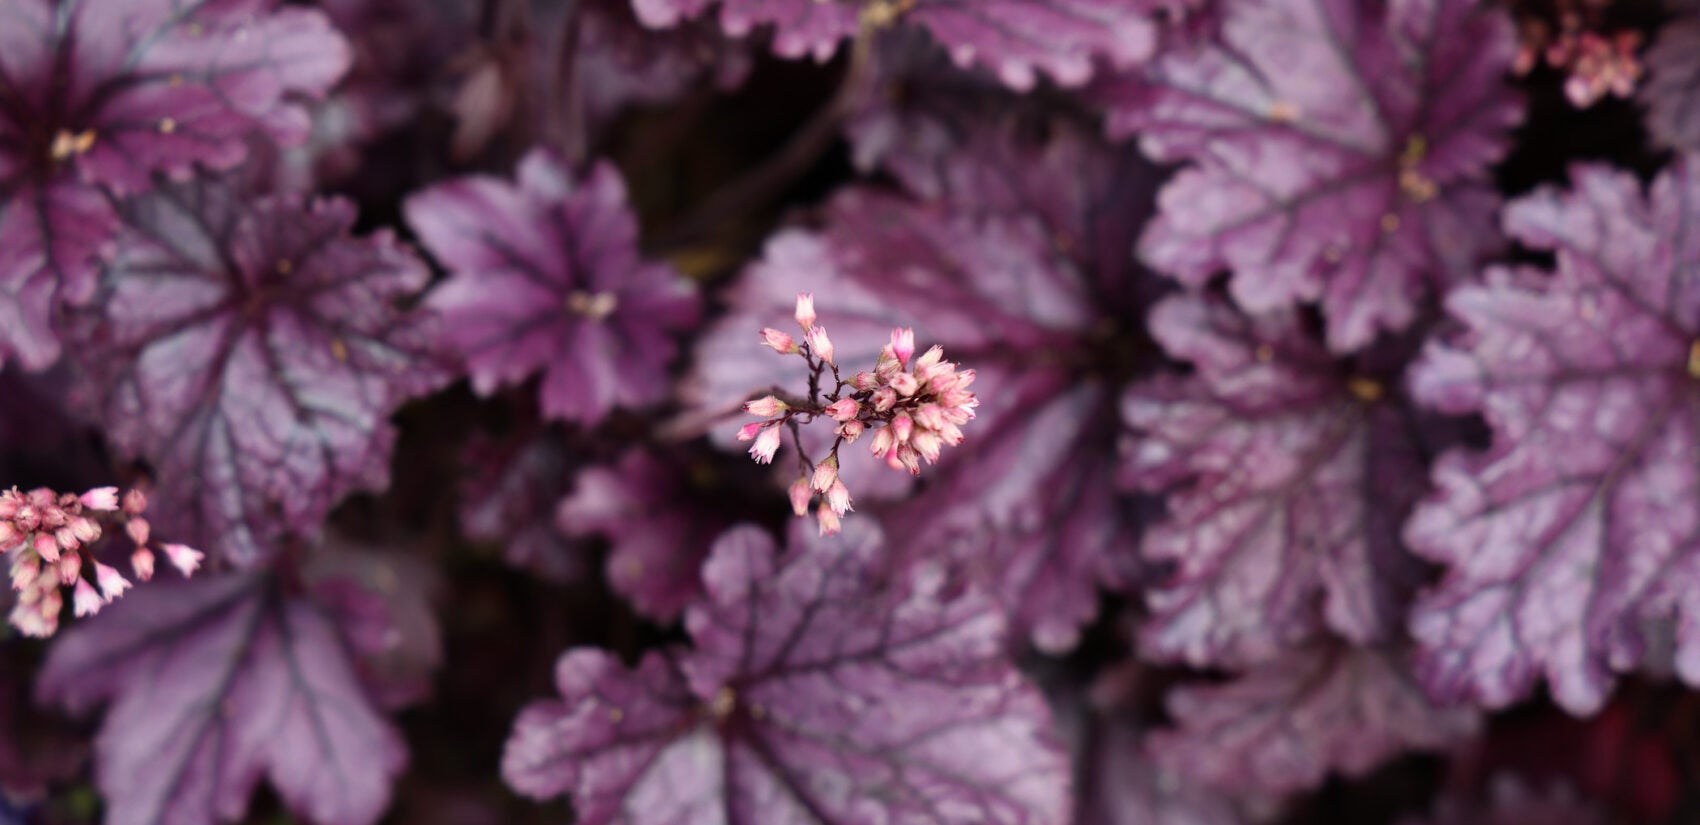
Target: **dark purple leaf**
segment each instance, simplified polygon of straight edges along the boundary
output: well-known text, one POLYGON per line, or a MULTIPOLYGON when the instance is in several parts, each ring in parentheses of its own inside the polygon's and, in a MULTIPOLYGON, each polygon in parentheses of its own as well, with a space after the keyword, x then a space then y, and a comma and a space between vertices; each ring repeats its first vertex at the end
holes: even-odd
POLYGON ((1531 271, 1497 271, 1485 285, 1460 289, 1447 298, 1448 311, 1468 329, 1457 340, 1432 344, 1410 378, 1415 395, 1446 412, 1482 414, 1494 431, 1492 447, 1484 454, 1448 453, 1433 471, 1434 493, 1417 508, 1404 533, 1413 550, 1449 568, 1445 580, 1416 606, 1410 627, 1424 648, 1424 674, 1436 694, 1500 707, 1521 699, 1545 675, 1560 706, 1582 715, 1601 708, 1617 671, 1636 667, 1648 653, 1643 631, 1674 635, 1676 671, 1690 684, 1700 684, 1700 511, 1691 504, 1700 482, 1695 469, 1700 443, 1700 283, 1690 262, 1700 255, 1700 176, 1681 158, 1643 194, 1634 177, 1594 165, 1574 169, 1574 192, 1541 189, 1507 208, 1506 231, 1529 247, 1556 251, 1558 270, 1549 278, 1531 271))
MULTIPOLYGON (((1063 87, 1081 85, 1093 75, 1095 58, 1123 68, 1148 58, 1154 48, 1156 28, 1149 16, 1149 0, 917 0, 907 3, 826 3, 815 0, 720 0, 719 19, 724 31, 740 38, 761 24, 774 26, 773 50, 781 56, 795 58, 810 56, 821 62, 835 54, 840 42, 855 35, 863 18, 876 30, 897 19, 924 29, 945 48, 959 67, 983 66, 1012 89, 1029 90, 1042 72, 1063 87)), ((641 21, 653 27, 670 27, 709 8, 714 0, 632 0, 641 21)))
POLYGON ((319 12, 298 8, 273 10, 271 4, 249 0, 207 0, 189 5, 161 0, 71 2, 67 0, 0 0, 0 251, 0 357, 11 351, 29 368, 42 368, 58 357, 59 345, 48 324, 58 304, 79 305, 94 294, 97 261, 117 223, 97 187, 133 192, 149 188, 154 172, 186 173, 192 164, 225 169, 246 157, 245 138, 258 129, 286 145, 306 137, 307 121, 300 100, 321 95, 348 68, 347 46, 319 12))
POLYGON ((1382 650, 1331 644, 1294 651, 1267 665, 1254 668, 1221 685, 1182 687, 1170 691, 1167 705, 1179 728, 1153 733, 1149 747, 1157 760, 1193 777, 1227 789, 1284 793, 1316 787, 1332 771, 1357 778, 1407 750, 1440 750, 1474 735, 1479 722, 1475 709, 1436 707, 1408 671, 1402 656, 1382 650))
POLYGON ((737 528, 720 539, 703 573, 708 596, 688 610, 686 622, 697 648, 667 656, 651 653, 633 673, 599 650, 578 649, 563 655, 555 675, 562 699, 537 702, 520 715, 504 759, 503 774, 515 789, 539 798, 570 792, 580 823, 634 825, 844 823, 1062 823, 1067 819, 1067 762, 1054 741, 1043 699, 1001 656, 1002 625, 989 600, 970 592, 952 596, 937 569, 893 578, 877 531, 864 519, 847 521, 841 538, 817 542, 795 529, 791 550, 782 562, 769 536, 754 527, 737 528))
POLYGON ((675 351, 671 335, 695 323, 699 302, 690 284, 666 265, 644 261, 637 248, 637 224, 626 204, 625 187, 613 166, 600 164, 582 180, 574 180, 559 160, 539 149, 520 162, 516 183, 488 177, 468 177, 440 184, 407 200, 407 218, 433 254, 452 271, 450 280, 432 292, 429 303, 444 316, 446 338, 467 362, 474 388, 482 395, 543 370, 541 399, 543 414, 594 425, 616 406, 641 406, 664 400, 669 389, 667 366, 675 351))
POLYGON ((96 743, 98 785, 106 801, 108 825, 205 824, 241 819, 257 781, 264 775, 289 807, 319 825, 364 825, 375 821, 388 803, 391 781, 407 761, 404 743, 362 690, 337 626, 312 603, 287 595, 269 575, 240 575, 181 582, 152 581, 64 634, 52 650, 37 686, 37 700, 82 712, 110 703, 96 743))
POLYGON ((334 504, 352 491, 385 487, 394 433, 387 416, 405 400, 433 389, 448 377, 435 355, 432 318, 396 308, 427 282, 428 268, 384 230, 362 240, 348 235, 355 218, 353 204, 339 199, 304 202, 295 196, 249 197, 228 180, 204 177, 122 204, 125 225, 105 274, 102 294, 76 325, 74 356, 89 378, 85 404, 103 424, 109 441, 120 453, 148 460, 156 480, 151 513, 160 534, 249 565, 282 533, 313 533, 334 504))
POLYGON ((1423 465, 1409 413, 1381 376, 1336 362, 1287 312, 1251 319, 1210 298, 1182 297, 1165 300, 1153 312, 1149 326, 1170 354, 1194 366, 1190 378, 1162 377, 1131 387, 1123 401, 1123 416, 1131 431, 1123 480, 1151 492, 1168 492, 1169 518, 1145 531, 1142 550, 1149 561, 1174 565, 1170 579, 1147 596, 1152 616, 1144 629, 1142 649, 1147 655, 1202 666, 1244 666, 1278 657, 1289 647, 1329 631, 1363 644, 1397 637, 1416 565, 1397 541, 1398 527, 1423 490, 1423 465))
POLYGON ((1508 17, 1469 0, 1363 3, 1356 0, 1227 0, 1219 44, 1169 53, 1121 103, 1112 125, 1121 133, 1139 132, 1144 150, 1159 161, 1194 160, 1160 194, 1160 214, 1141 240, 1141 255, 1154 267, 1190 285, 1200 285, 1224 268, 1232 271, 1231 289, 1236 301, 1253 313, 1310 301, 1322 304, 1331 348, 1346 352, 1366 346, 1379 331, 1405 329, 1432 297, 1449 285, 1470 278, 1478 260, 1499 243, 1491 218, 1499 202, 1487 179, 1488 166, 1502 155, 1522 109, 1503 81, 1516 47, 1508 17))
MULTIPOLYGON (((1108 149, 1067 119, 980 121, 981 134, 911 178, 939 191, 940 199, 923 203, 862 189, 846 190, 826 206, 822 231, 783 230, 729 294, 735 312, 717 322, 700 343, 685 396, 705 411, 731 411, 741 400, 774 386, 802 389, 802 365, 759 346, 759 328, 789 325, 796 292, 814 291, 820 323, 830 330, 839 363, 855 370, 871 366, 893 327, 913 327, 920 345, 941 344, 948 358, 976 370, 979 407, 964 442, 927 474, 928 492, 906 505, 893 523, 908 551, 959 556, 1008 610, 1016 633, 1053 652, 1073 647, 1077 629, 1095 615, 1097 587, 1116 584, 1133 556, 1129 510, 1115 502, 1112 466, 1117 384, 1141 365, 1138 342, 1129 329, 1152 289, 1128 250, 1148 207, 1154 172, 1130 152, 1108 149)), ((841 452, 841 474, 859 502, 901 494, 910 480, 852 445, 841 452)), ((735 427, 723 425, 718 435, 729 439, 735 427)))
POLYGON ((1643 59, 1648 75, 1639 97, 1647 109, 1647 127, 1654 139, 1665 146, 1684 151, 1700 151, 1700 7, 1692 3, 1671 3, 1679 8, 1687 6, 1685 13, 1664 25, 1643 59))
POLYGON ((464 534, 473 540, 500 542, 506 561, 557 583, 577 580, 584 575, 588 560, 581 542, 575 541, 555 526, 555 507, 569 489, 573 470, 578 461, 569 452, 559 433, 541 431, 520 437, 499 440, 479 434, 470 439, 463 456, 464 475, 460 488, 459 523, 464 534))
POLYGON ((314 601, 341 630, 367 693, 381 709, 398 709, 429 697, 433 678, 444 657, 443 642, 431 602, 440 585, 437 571, 407 548, 367 547, 332 537, 317 548, 303 570, 314 601))
POLYGON ((605 565, 609 584, 642 614, 663 623, 671 622, 687 604, 699 596, 702 588, 700 568, 715 538, 729 520, 699 503, 684 476, 689 470, 669 463, 646 449, 629 450, 615 465, 586 467, 577 477, 570 495, 561 501, 555 517, 560 531, 573 536, 603 535, 612 546, 605 565))

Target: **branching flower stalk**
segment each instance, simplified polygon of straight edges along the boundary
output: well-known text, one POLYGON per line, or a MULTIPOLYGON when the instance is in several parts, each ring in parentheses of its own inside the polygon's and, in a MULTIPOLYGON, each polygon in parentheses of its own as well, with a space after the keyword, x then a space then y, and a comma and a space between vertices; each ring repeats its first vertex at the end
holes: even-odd
MULTIPOLYGON (((71 588, 74 614, 79 617, 93 615, 133 585, 114 568, 95 559, 92 551, 104 534, 100 518, 122 519, 124 531, 136 545, 129 562, 136 577, 145 582, 153 576, 155 561, 150 526, 143 516, 147 506, 146 495, 134 488, 120 498, 117 487, 95 488, 81 494, 59 493, 43 486, 23 494, 16 487, 0 493, 0 551, 7 554, 12 588, 20 594, 8 619, 23 635, 44 638, 55 634, 63 604, 62 588, 71 588)), ((157 544, 172 565, 187 578, 198 568, 204 554, 182 544, 157 544)))
POLYGON ((771 463, 780 446, 783 430, 790 430, 803 474, 788 489, 794 514, 805 517, 817 493, 821 497, 814 509, 822 536, 839 532, 842 517, 852 509, 852 497, 839 472, 839 449, 869 433, 871 453, 893 468, 919 475, 921 459, 935 464, 943 448, 962 443, 961 426, 973 419, 978 402, 970 387, 976 377, 974 369, 958 370, 957 364, 943 360, 943 348, 935 345, 916 358, 913 329, 894 328, 871 370, 863 370, 844 380, 836 362, 834 347, 824 325, 818 324, 811 292, 797 297, 795 319, 804 332, 801 340, 774 328, 761 329, 762 344, 783 355, 797 355, 807 363, 809 374, 807 398, 771 394, 745 403, 745 411, 764 420, 743 425, 737 438, 754 442, 748 452, 759 464, 771 463), (809 458, 801 440, 801 428, 820 419, 835 422, 835 438, 826 456, 817 462, 809 458))

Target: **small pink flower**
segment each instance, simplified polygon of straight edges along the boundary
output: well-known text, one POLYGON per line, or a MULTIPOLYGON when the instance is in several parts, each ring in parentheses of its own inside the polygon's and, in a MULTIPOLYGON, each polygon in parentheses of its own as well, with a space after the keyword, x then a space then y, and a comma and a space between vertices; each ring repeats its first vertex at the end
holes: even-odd
POLYGON ((827 334, 826 329, 824 325, 812 327, 809 331, 807 338, 814 354, 828 364, 834 363, 834 346, 827 334))
POLYGON ((147 544, 150 536, 150 524, 145 518, 134 517, 125 523, 126 532, 133 542, 139 546, 147 544))
POLYGON ((768 422, 752 422, 742 426, 737 436, 737 440, 742 441, 747 441, 755 439, 764 429, 768 427, 768 422))
POLYGON ((166 554, 169 561, 185 578, 189 578, 199 567, 204 556, 201 552, 182 544, 164 544, 161 548, 166 554))
POLYGON ((789 354, 797 351, 795 341, 791 335, 772 328, 764 328, 761 333, 765 345, 782 354, 789 354))
POLYGON ((9 550, 21 541, 22 536, 10 520, 0 520, 0 553, 9 550))
POLYGON ((60 559, 59 547, 53 535, 48 533, 37 533, 33 541, 33 548, 47 563, 57 563, 60 559))
POLYGON ((905 365, 912 356, 915 348, 914 332, 912 328, 896 328, 891 331, 890 345, 894 354, 900 365, 905 365))
POLYGON ((861 421, 855 420, 851 420, 843 423, 837 429, 837 435, 843 438, 846 444, 854 443, 862 434, 865 430, 865 426, 861 421))
POLYGON ((138 579, 143 582, 150 581, 153 576, 155 567, 155 555, 145 547, 138 547, 132 554, 130 559, 133 571, 138 579))
POLYGON ((770 464, 780 445, 781 435, 779 426, 770 426, 760 432, 749 451, 750 455, 760 464, 770 464))
POLYGON ((873 372, 865 371, 860 371, 853 376, 850 383, 853 388, 858 391, 866 391, 876 389, 880 384, 880 380, 873 372))
POLYGON ((817 509, 816 514, 819 525, 819 536, 837 535, 841 530, 841 523, 839 515, 833 511, 826 502, 822 501, 817 509))
POLYGON ((80 543, 73 529, 68 525, 55 530, 53 536, 62 552, 74 552, 79 549, 80 543))
POLYGON ((875 411, 881 413, 891 410, 896 404, 897 396, 896 391, 888 386, 883 386, 873 392, 871 399, 875 411))
POLYGON ((102 530, 97 522, 89 518, 80 516, 72 520, 69 527, 76 539, 83 544, 89 544, 99 539, 102 534, 102 530))
POLYGON ((917 430, 911 438, 910 443, 921 456, 930 464, 937 462, 943 443, 942 439, 938 433, 928 430, 917 430))
POLYGON ((40 514, 37 508, 29 504, 20 504, 15 511, 12 521, 18 529, 26 533, 34 532, 40 525, 40 514))
POLYGON ((870 450, 875 457, 886 457, 895 445, 895 441, 890 427, 878 429, 874 434, 870 450))
POLYGON ((841 422, 845 422, 855 418, 859 411, 859 405, 854 399, 844 398, 826 407, 827 414, 835 420, 841 422))
POLYGON ((745 412, 754 415, 765 417, 775 416, 789 409, 785 403, 771 394, 762 398, 747 402, 744 407, 745 412))
POLYGON ((98 511, 112 511, 118 509, 119 503, 117 492, 118 488, 113 486, 92 489, 82 494, 79 499, 83 506, 98 511))
POLYGON ((933 345, 913 364, 912 371, 918 375, 928 368, 940 363, 943 357, 943 348, 939 345, 933 345))
POLYGON ((911 475, 920 475, 918 452, 910 445, 900 445, 888 457, 888 464, 894 468, 907 469, 911 475))
POLYGON ((98 613, 103 603, 101 597, 86 579, 78 579, 74 591, 73 599, 74 613, 77 617, 85 617, 98 613))
POLYGON ((799 478, 789 487, 788 496, 795 516, 801 517, 807 514, 812 493, 809 478, 799 478))
POLYGON ((824 493, 838 480, 838 463, 835 457, 829 456, 816 465, 811 482, 812 489, 824 493))
POLYGON ((891 421, 890 426, 896 442, 900 444, 907 443, 910 439, 914 430, 913 419, 906 413, 898 413, 891 421))
POLYGON ((34 584, 41 574, 41 565, 39 557, 31 555, 14 562, 10 571, 12 589, 16 591, 22 591, 34 584))
POLYGON ((813 328, 817 317, 812 293, 799 293, 796 300, 795 319, 805 332, 813 328))
POLYGON ((26 496, 30 504, 40 510, 57 505, 58 496, 50 489, 45 487, 38 487, 28 492, 26 496))
POLYGON ((897 394, 903 397, 913 396, 919 389, 920 383, 914 375, 904 372, 899 372, 892 376, 890 387, 895 390, 897 394))
POLYGON ((825 499, 828 506, 835 515, 841 516, 851 509, 851 497, 846 485, 845 486, 841 479, 835 478, 832 485, 826 492, 825 499))
POLYGON ((95 566, 96 580, 105 600, 109 602, 119 597, 133 585, 114 568, 96 561, 95 566))
POLYGON ((81 555, 77 554, 67 554, 60 558, 56 564, 61 585, 69 586, 79 579, 82 565, 81 555))
POLYGON ((0 492, 0 521, 9 521, 15 517, 20 507, 24 506, 23 497, 14 489, 0 492))
POLYGON ((123 496, 122 509, 125 514, 131 516, 137 516, 146 511, 148 503, 146 495, 140 489, 131 489, 123 496))

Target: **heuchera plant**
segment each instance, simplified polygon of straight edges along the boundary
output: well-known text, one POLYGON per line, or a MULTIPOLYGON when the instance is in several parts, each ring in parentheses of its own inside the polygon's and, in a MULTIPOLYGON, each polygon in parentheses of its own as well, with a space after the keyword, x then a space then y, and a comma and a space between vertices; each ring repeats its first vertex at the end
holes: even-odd
POLYGON ((1699 0, 0 0, 0 555, 0 825, 376 825, 1222 825, 1687 822, 1700 792, 1700 108, 1699 0))

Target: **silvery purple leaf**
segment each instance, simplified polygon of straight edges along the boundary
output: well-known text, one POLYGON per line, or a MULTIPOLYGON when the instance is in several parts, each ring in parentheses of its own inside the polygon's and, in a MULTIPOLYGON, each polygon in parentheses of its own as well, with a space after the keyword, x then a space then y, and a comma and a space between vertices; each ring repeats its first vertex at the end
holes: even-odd
POLYGON ((799 527, 783 560, 768 535, 753 527, 736 528, 719 539, 703 574, 707 595, 686 612, 695 649, 648 655, 633 672, 599 650, 576 649, 561 658, 555 677, 562 698, 534 703, 521 714, 504 756, 503 775, 516 790, 539 798, 568 793, 583 825, 684 825, 688 823, 791 825, 864 822, 1059 825, 1067 820, 1067 762, 1054 740, 1042 697, 1000 656, 1002 624, 990 601, 970 591, 953 595, 944 578, 925 572, 898 576, 890 570, 880 535, 866 519, 848 521, 840 539, 818 542, 799 527))
POLYGON ((1556 252, 1557 272, 1496 271, 1486 284, 1456 290, 1446 306, 1466 330, 1454 340, 1432 343, 1410 378, 1414 395, 1448 413, 1481 413, 1494 432, 1492 447, 1485 454, 1448 453, 1433 470, 1434 492, 1418 507, 1404 531, 1412 550, 1449 568, 1444 579, 1415 609, 1410 628, 1423 647, 1423 675, 1439 697, 1470 698, 1494 709, 1522 699, 1543 676, 1560 706, 1582 715, 1602 707, 1617 671, 1635 668, 1652 652, 1643 631, 1673 638, 1675 671, 1689 684, 1700 684, 1700 511, 1691 504, 1700 486, 1700 280, 1690 262, 1700 255, 1700 174, 1682 157, 1644 193, 1633 176, 1595 165, 1573 169, 1573 192, 1542 188, 1507 208, 1506 230, 1526 246, 1556 252))
POLYGON ((1329 643, 1290 652, 1280 659, 1245 672, 1220 685, 1182 686, 1169 692, 1167 704, 1178 728, 1152 733, 1150 748, 1156 760, 1189 776, 1231 790, 1282 793, 1314 788, 1333 772, 1357 778, 1405 751, 1440 750, 1473 736, 1480 722, 1475 709, 1436 707, 1409 672, 1403 655, 1384 649, 1329 643))
POLYGON ((413 548, 369 546, 332 535, 320 544, 303 567, 303 577, 314 602, 340 629, 365 691, 379 709, 393 710, 419 702, 430 695, 433 677, 444 661, 443 638, 431 603, 439 588, 440 576, 413 548))
POLYGON ((611 546, 606 562, 606 576, 613 589, 628 600, 640 614, 662 623, 669 623, 702 592, 700 568, 715 538, 729 520, 699 503, 686 481, 687 468, 672 464, 650 450, 640 448, 627 451, 616 464, 590 466, 582 470, 554 515, 559 532, 572 536, 603 535, 611 546))
POLYGON ((1118 133, 1138 133, 1146 153, 1162 161, 1194 161, 1161 192, 1159 216, 1141 239, 1141 256, 1153 267, 1195 287, 1227 268, 1234 300, 1253 313, 1303 303, 1319 303, 1324 312, 1331 349, 1342 352, 1362 349, 1382 330, 1401 331, 1447 286, 1470 278, 1478 261, 1500 243, 1491 219, 1498 204, 1487 170, 1505 151, 1522 108, 1503 80, 1517 47, 1508 16, 1468 0, 1362 3, 1355 0, 1225 0, 1219 42, 1196 49, 1178 49, 1158 61, 1143 82, 1131 84, 1111 121, 1118 133))
MULTIPOLYGON (((719 21, 726 33, 740 38, 762 24, 774 26, 772 46, 777 55, 793 58, 811 56, 821 61, 831 58, 843 40, 855 36, 864 19, 876 30, 898 20, 925 30, 945 48, 959 68, 982 67, 994 73, 1008 88, 1031 90, 1041 72, 1062 86, 1078 86, 1092 77, 1097 59, 1122 68, 1149 58, 1155 44, 1156 28, 1149 16, 1149 0, 919 0, 915 2, 825 3, 814 0, 719 0, 719 21)), ((668 27, 708 10, 713 0, 632 0, 640 19, 651 27, 668 27)))
POLYGON ((505 560, 555 583, 581 579, 588 564, 584 547, 555 526, 555 508, 560 498, 569 490, 577 458, 571 455, 559 432, 541 431, 499 440, 480 433, 470 438, 463 455, 464 474, 460 488, 459 524, 463 533, 470 539, 500 543, 505 560))
POLYGON ((1648 76, 1640 91, 1640 99, 1647 110, 1647 129, 1657 142, 1680 151, 1700 151, 1700 6, 1689 9, 1663 26, 1643 59, 1648 76))
POLYGON ((1214 299, 1190 296, 1167 299, 1153 310, 1149 327, 1170 354, 1194 367, 1191 377, 1161 376, 1132 387, 1123 399, 1123 417, 1130 431, 1122 480, 1152 493, 1167 493, 1168 518, 1146 530, 1142 550, 1149 561, 1174 565, 1169 579, 1146 595, 1151 615, 1142 632, 1144 654, 1199 666, 1244 666, 1278 657, 1289 647, 1330 632, 1364 644, 1396 638, 1419 570, 1397 539, 1399 526, 1421 493, 1424 467, 1411 413, 1383 374, 1336 361, 1290 312, 1251 318, 1214 299))
POLYGON ((231 180, 204 176, 120 204, 124 224, 104 273, 102 293, 73 326, 74 357, 86 376, 84 404, 102 423, 110 443, 123 455, 147 460, 156 480, 150 513, 159 533, 246 566, 257 560, 279 534, 313 534, 333 505, 352 491, 384 488, 395 434, 387 418, 402 402, 438 387, 448 376, 436 353, 433 319, 397 306, 425 285, 430 272, 386 230, 365 238, 353 238, 354 206, 341 199, 306 201, 294 196, 250 197, 231 180))
POLYGON ((299 142, 308 127, 301 100, 320 96, 348 68, 348 48, 320 12, 245 0, 209 0, 188 6, 156 0, 0 0, 0 102, 0 357, 10 352, 31 369, 40 369, 58 357, 59 345, 49 324, 57 305, 79 305, 94 294, 97 260, 105 251, 116 221, 99 191, 102 186, 125 194, 146 189, 157 171, 184 175, 193 164, 226 169, 246 157, 245 137, 259 129, 281 143, 299 142))
POLYGON ((627 206, 624 185, 614 167, 603 163, 577 181, 557 157, 536 149, 521 161, 515 183, 488 177, 467 177, 440 184, 407 199, 407 218, 434 256, 451 271, 452 278, 432 292, 428 303, 444 317, 446 338, 467 364, 475 390, 484 395, 543 371, 541 402, 544 415, 593 425, 617 406, 643 406, 663 400, 669 389, 668 364, 676 350, 671 336, 695 323, 699 302, 691 284, 665 265, 644 260, 637 249, 637 223, 627 206))
POLYGON ((291 595, 269 574, 244 574, 183 582, 155 580, 66 632, 53 647, 37 685, 37 699, 81 713, 109 704, 96 744, 96 780, 105 801, 108 825, 209 825, 240 819, 262 774, 290 808, 318 825, 365 825, 376 821, 388 803, 391 782, 408 759, 401 737, 379 713, 359 683, 338 627, 313 603, 291 595))

